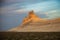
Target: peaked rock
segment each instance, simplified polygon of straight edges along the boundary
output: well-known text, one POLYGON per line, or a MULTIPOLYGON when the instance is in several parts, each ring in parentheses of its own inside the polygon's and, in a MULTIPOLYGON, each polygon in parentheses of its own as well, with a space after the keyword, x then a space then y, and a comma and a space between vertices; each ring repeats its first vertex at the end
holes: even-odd
POLYGON ((31 21, 34 22, 36 22, 42 20, 41 18, 40 18, 36 15, 35 14, 33 10, 32 11, 31 10, 26 18, 25 17, 22 23, 25 24, 31 21))

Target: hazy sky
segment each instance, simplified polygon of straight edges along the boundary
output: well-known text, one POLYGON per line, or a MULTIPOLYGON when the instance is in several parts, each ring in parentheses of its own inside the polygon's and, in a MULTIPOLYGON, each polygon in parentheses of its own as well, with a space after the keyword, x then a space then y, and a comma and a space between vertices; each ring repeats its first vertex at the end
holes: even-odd
POLYGON ((60 5, 59 4, 60 0, 3 0, 0 5, 1 13, 0 17, 1 19, 1 23, 0 21, 1 28, 0 26, 1 30, 7 30, 14 27, 18 26, 22 21, 24 17, 28 14, 29 11, 34 10, 35 11, 35 15, 36 13, 39 17, 47 19, 51 19, 60 17, 60 10, 59 12, 60 8, 59 9, 60 5))

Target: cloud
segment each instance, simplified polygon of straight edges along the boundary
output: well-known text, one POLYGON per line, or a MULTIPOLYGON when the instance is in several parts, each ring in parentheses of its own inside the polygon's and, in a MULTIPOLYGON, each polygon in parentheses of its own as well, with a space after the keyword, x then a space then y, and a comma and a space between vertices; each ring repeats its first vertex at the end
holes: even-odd
POLYGON ((60 13, 59 10, 52 10, 46 13, 49 13, 47 15, 48 19, 51 19, 60 17, 60 13))
POLYGON ((15 10, 15 12, 19 12, 22 13, 28 11, 25 9, 18 9, 20 10, 15 10))
POLYGON ((24 0, 4 0, 4 2, 9 4, 14 3, 26 1, 24 0))
MULTIPOLYGON (((21 3, 16 3, 9 5, 5 6, 1 8, 3 10, 1 12, 5 14, 6 13, 16 13, 14 12, 18 13, 22 13, 33 10, 36 12, 38 12, 43 11, 43 12, 53 9, 55 9, 57 5, 57 3, 52 1, 49 1, 47 2, 36 3, 34 4, 24 5, 24 1, 21 5, 21 3)), ((14 0, 10 0, 10 2, 13 2, 14 0)), ((47 15, 48 15, 48 13, 44 13, 47 15)), ((51 11, 49 12, 53 12, 55 11, 51 11)), ((6 1, 7 1, 8 0, 6 0, 6 1)), ((17 1, 19 0, 16 0, 17 1)), ((22 0, 22 1, 23 1, 24 0, 22 0)), ((28 2, 28 1, 27 0, 27 2, 28 2)))
POLYGON ((58 11, 56 10, 52 10, 47 13, 54 13, 58 11))
POLYGON ((44 11, 51 9, 52 9, 53 6, 55 8, 57 4, 55 3, 57 2, 50 2, 50 0, 48 4, 48 2, 39 3, 27 5, 23 6, 26 8, 22 9, 15 10, 18 12, 24 12, 30 10, 34 10, 35 12, 44 11), (55 5, 52 5, 53 4, 55 5))
POLYGON ((9 13, 15 12, 15 10, 18 10, 23 8, 25 7, 18 4, 20 3, 16 3, 8 6, 0 7, 1 11, 2 14, 9 13))

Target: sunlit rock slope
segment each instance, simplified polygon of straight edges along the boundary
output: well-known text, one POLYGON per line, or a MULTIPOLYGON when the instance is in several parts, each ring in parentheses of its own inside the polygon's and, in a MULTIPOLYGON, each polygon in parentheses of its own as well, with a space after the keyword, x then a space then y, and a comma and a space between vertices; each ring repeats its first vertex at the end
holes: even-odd
POLYGON ((60 32, 60 18, 53 19, 51 20, 47 20, 40 18, 36 15, 35 15, 34 11, 30 11, 27 17, 25 17, 22 23, 20 24, 22 25, 17 26, 19 27, 13 28, 7 31, 20 32, 60 32))

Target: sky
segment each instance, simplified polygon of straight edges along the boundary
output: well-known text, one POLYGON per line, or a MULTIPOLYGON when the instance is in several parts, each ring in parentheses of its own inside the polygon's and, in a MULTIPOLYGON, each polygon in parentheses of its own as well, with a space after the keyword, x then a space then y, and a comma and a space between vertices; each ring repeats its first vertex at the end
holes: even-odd
POLYGON ((0 23, 0 29, 1 31, 8 30, 12 28, 16 27, 21 24, 23 19, 24 19, 25 16, 27 16, 29 11, 34 10, 35 14, 42 18, 46 19, 50 19, 59 18, 60 16, 60 10, 59 6, 60 8, 59 2, 60 4, 60 0, 2 0, 0 4, 0 11, 1 11, 0 15, 1 13, 0 18, 1 22, 0 23))

